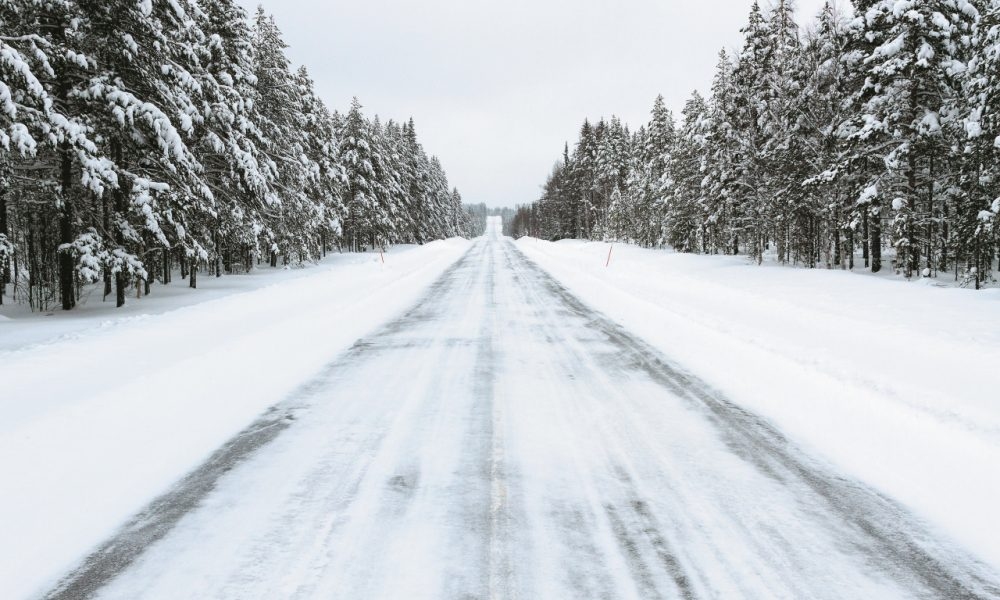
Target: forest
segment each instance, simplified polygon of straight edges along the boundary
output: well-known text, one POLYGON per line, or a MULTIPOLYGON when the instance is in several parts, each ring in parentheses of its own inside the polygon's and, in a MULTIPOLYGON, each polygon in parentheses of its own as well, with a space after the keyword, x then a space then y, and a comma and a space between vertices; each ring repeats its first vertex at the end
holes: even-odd
POLYGON ((1000 200, 1000 4, 997 0, 854 0, 853 10, 841 10, 829 2, 809 26, 799 27, 791 0, 778 0, 772 8, 752 7, 739 52, 721 51, 709 95, 693 92, 677 118, 658 97, 648 123, 631 132, 617 117, 584 122, 572 151, 568 143, 536 202, 519 208, 512 227, 515 234, 551 239, 580 238, 624 241, 694 253, 744 254, 759 264, 768 256, 779 262, 812 267, 881 270, 887 267, 904 277, 947 277, 976 289, 995 280, 1000 249, 997 225, 1000 200))
POLYGON ((350 251, 478 233, 476 221, 450 185, 440 161, 422 148, 413 123, 366 117, 356 98, 346 115, 325 107, 305 67, 293 68, 276 21, 261 8, 252 17, 231 0, 0 0, 0 301, 24 303, 34 310, 73 309, 85 285, 103 285, 103 297, 124 305, 127 294, 148 295, 154 282, 168 283, 177 272, 195 288, 199 273, 212 276, 248 271, 260 264, 274 267, 316 260, 332 250, 350 251))

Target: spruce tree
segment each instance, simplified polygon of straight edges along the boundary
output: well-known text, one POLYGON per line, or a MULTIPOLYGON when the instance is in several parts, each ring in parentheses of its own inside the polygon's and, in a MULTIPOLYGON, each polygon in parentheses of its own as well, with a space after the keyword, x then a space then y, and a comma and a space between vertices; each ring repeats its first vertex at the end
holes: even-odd
POLYGON ((675 249, 688 252, 698 251, 709 252, 707 210, 702 183, 704 178, 703 167, 706 153, 707 115, 708 109, 704 100, 698 92, 694 92, 682 111, 683 121, 670 157, 669 171, 670 175, 670 186, 665 188, 666 198, 664 218, 664 241, 675 249))
POLYGON ((881 197, 888 198, 892 208, 893 245, 896 251, 896 268, 909 277, 920 268, 922 255, 929 269, 934 262, 931 241, 935 219, 940 209, 941 189, 937 182, 946 177, 949 148, 946 130, 953 111, 950 105, 957 94, 956 65, 964 64, 965 40, 970 35, 977 13, 966 0, 933 0, 914 4, 908 11, 897 11, 895 1, 876 2, 863 16, 863 37, 874 45, 864 57, 866 81, 860 92, 862 112, 851 137, 862 142, 864 150, 882 154, 885 167, 877 173, 866 189, 876 189, 881 197))

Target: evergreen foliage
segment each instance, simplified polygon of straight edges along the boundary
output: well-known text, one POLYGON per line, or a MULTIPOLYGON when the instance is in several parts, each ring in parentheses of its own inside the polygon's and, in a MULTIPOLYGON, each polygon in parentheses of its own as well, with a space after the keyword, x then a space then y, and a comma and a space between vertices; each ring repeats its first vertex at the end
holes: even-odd
POLYGON ((216 275, 249 270, 261 262, 274 266, 317 259, 333 248, 355 250, 471 234, 475 224, 436 158, 427 155, 417 140, 412 120, 405 127, 364 117, 356 100, 347 115, 332 114, 320 99, 305 68, 292 69, 279 28, 272 17, 259 9, 252 19, 232 0, 0 0, 0 297, 28 303, 35 309, 74 308, 84 284, 104 282, 104 293, 123 305, 128 287, 147 294, 153 281, 169 282, 176 267, 194 288, 200 271, 216 275))
POLYGON ((744 254, 759 263, 768 255, 783 263, 850 269, 858 262, 876 273, 888 262, 901 276, 937 277, 947 272, 963 283, 977 287, 994 280, 1000 258, 1000 188, 1000 76, 1000 0, 870 0, 856 3, 852 17, 842 16, 828 3, 809 28, 798 28, 791 0, 777 0, 769 11, 754 3, 743 31, 745 43, 735 55, 721 53, 709 98, 693 94, 677 127, 660 97, 654 104, 651 120, 632 137, 617 118, 584 123, 574 150, 566 149, 535 204, 518 209, 513 231, 550 239, 571 237, 630 241, 649 246, 667 245, 684 252, 744 254))

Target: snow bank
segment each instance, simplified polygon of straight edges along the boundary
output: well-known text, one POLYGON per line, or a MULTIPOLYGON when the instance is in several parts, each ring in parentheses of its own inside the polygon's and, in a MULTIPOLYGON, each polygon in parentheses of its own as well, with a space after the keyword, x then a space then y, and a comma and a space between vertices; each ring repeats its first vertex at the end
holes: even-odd
MULTIPOLYGON (((21 349, 34 344, 78 338, 96 327, 115 327, 127 323, 135 318, 161 314, 175 309, 250 291, 300 278, 314 275, 319 271, 353 264, 370 263, 378 260, 377 255, 362 253, 331 253, 319 262, 278 268, 262 267, 245 274, 228 275, 218 278, 202 271, 198 279, 198 289, 192 290, 175 269, 175 281, 168 285, 153 283, 151 295, 136 299, 131 292, 127 294, 125 307, 116 307, 114 296, 103 299, 103 283, 84 286, 82 294, 73 311, 62 311, 57 306, 46 312, 32 312, 26 304, 13 304, 8 297, 0 308, 0 322, 5 322, 5 327, 0 332, 0 352, 21 349)), ((402 245, 393 247, 392 254, 409 252, 415 246, 402 245)), ((7 293, 11 292, 12 286, 7 285, 7 293)))
POLYGON ((750 266, 743 258, 692 256, 615 244, 609 268, 605 268, 609 244, 572 241, 552 243, 522 237, 517 247, 585 302, 638 334, 673 360, 747 408, 771 420, 798 445, 829 460, 835 467, 899 500, 936 529, 1000 568, 1000 396, 997 392, 1000 353, 1000 290, 976 291, 909 284, 836 271, 750 266))
POLYGON ((0 585, 5 597, 20 598, 43 590, 138 509, 202 461, 222 443, 245 427, 269 406, 285 398, 360 337, 417 301, 424 290, 469 247, 466 240, 449 240, 386 255, 384 266, 377 255, 356 255, 283 283, 154 315, 138 315, 77 330, 71 337, 0 353, 0 477, 5 491, 0 498, 0 585))

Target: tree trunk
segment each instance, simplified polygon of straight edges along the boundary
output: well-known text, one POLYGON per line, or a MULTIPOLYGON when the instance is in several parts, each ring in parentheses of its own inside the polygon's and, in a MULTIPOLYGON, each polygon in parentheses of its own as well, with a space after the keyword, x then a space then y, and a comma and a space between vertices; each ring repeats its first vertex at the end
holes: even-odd
MULTIPOLYGON (((103 228, 103 237, 106 239, 111 230, 111 213, 112 209, 110 205, 110 201, 106 198, 101 200, 103 228)), ((104 285, 102 302, 106 300, 112 293, 112 273, 106 266, 103 271, 103 281, 104 285)))
POLYGON ((974 272, 975 285, 975 289, 978 290, 980 289, 981 265, 980 251, 978 246, 975 251, 974 260, 975 274, 974 272))
POLYGON ((222 251, 219 233, 217 229, 214 233, 215 257, 214 265, 216 278, 220 278, 222 275, 222 251))
POLYGON ((124 274, 119 272, 115 276, 116 306, 117 307, 122 307, 125 303, 126 280, 124 274))
POLYGON ((842 259, 841 248, 841 234, 839 213, 835 213, 833 230, 834 244, 832 262, 842 269, 844 264, 842 259))
MULTIPOLYGON (((0 179, 0 231, 0 235, 9 236, 8 226, 7 207, 7 189, 5 179, 0 179)), ((0 263, 0 305, 3 305, 3 298, 6 292, 6 286, 9 282, 10 276, 10 258, 5 255, 0 263)), ((0 173, 0 178, 4 175, 0 173)))
POLYGON ((934 209, 934 156, 930 157, 928 192, 928 220, 926 224, 925 239, 926 268, 932 275, 936 276, 935 270, 936 266, 933 260, 934 241, 933 240, 935 218, 934 209))
POLYGON ((871 270, 874 274, 881 270, 881 223, 880 206, 875 206, 873 210, 872 220, 869 226, 871 263, 871 270))
POLYGON ((197 284, 198 262, 197 258, 191 260, 190 269, 189 287, 193 289, 197 289, 197 284))
MULTIPOLYGON (((59 215, 59 244, 71 244, 74 240, 73 230, 74 210, 71 191, 73 182, 72 171, 72 150, 68 142, 64 142, 60 147, 60 178, 62 206, 59 215)), ((70 310, 74 308, 76 303, 74 284, 74 259, 71 251, 59 251, 59 275, 62 310, 70 310)))
POLYGON ((35 236, 35 229, 30 222, 27 231, 27 259, 29 272, 28 273, 28 294, 29 306, 33 312, 36 306, 33 294, 34 287, 39 281, 38 266, 36 257, 34 240, 35 236))
POLYGON ((864 266, 866 269, 870 267, 870 234, 869 219, 870 207, 866 207, 862 212, 862 243, 864 266))
POLYGON ((949 234, 948 207, 947 201, 942 203, 942 226, 939 232, 940 243, 939 270, 947 273, 948 267, 948 251, 947 242, 949 234))
MULTIPOLYGON (((127 197, 128 191, 126 187, 128 183, 126 178, 122 175, 119 179, 119 186, 113 191, 114 203, 114 209, 118 218, 123 218, 127 209, 127 197)), ((124 272, 119 271, 115 277, 116 299, 116 308, 125 305, 125 290, 127 282, 124 272)), ((116 140, 111 142, 112 158, 120 170, 124 169, 121 144, 116 140)), ((125 239, 121 226, 116 226, 114 238, 117 246, 124 249, 125 239)))
MULTIPOLYGON (((63 141, 59 146, 57 152, 59 159, 59 199, 61 203, 58 219, 60 244, 71 244, 74 240, 73 168, 73 150, 69 141, 63 141)), ((71 251, 58 251, 58 275, 62 309, 67 310, 74 308, 76 301, 74 285, 74 257, 71 251)), ((65 41, 67 28, 54 12, 44 11, 42 18, 42 25, 50 29, 53 38, 57 45, 65 41)), ((63 104, 68 103, 70 88, 69 72, 54 72, 56 82, 54 93, 56 101, 63 104)), ((32 279, 36 274, 32 273, 32 279)))
POLYGON ((171 255, 168 249, 164 248, 162 251, 162 281, 164 285, 170 284, 171 274, 171 255))
POLYGON ((847 233, 848 238, 847 241, 847 246, 845 252, 848 258, 848 269, 853 270, 854 266, 854 254, 855 250, 854 233, 854 229, 850 228, 847 233))

